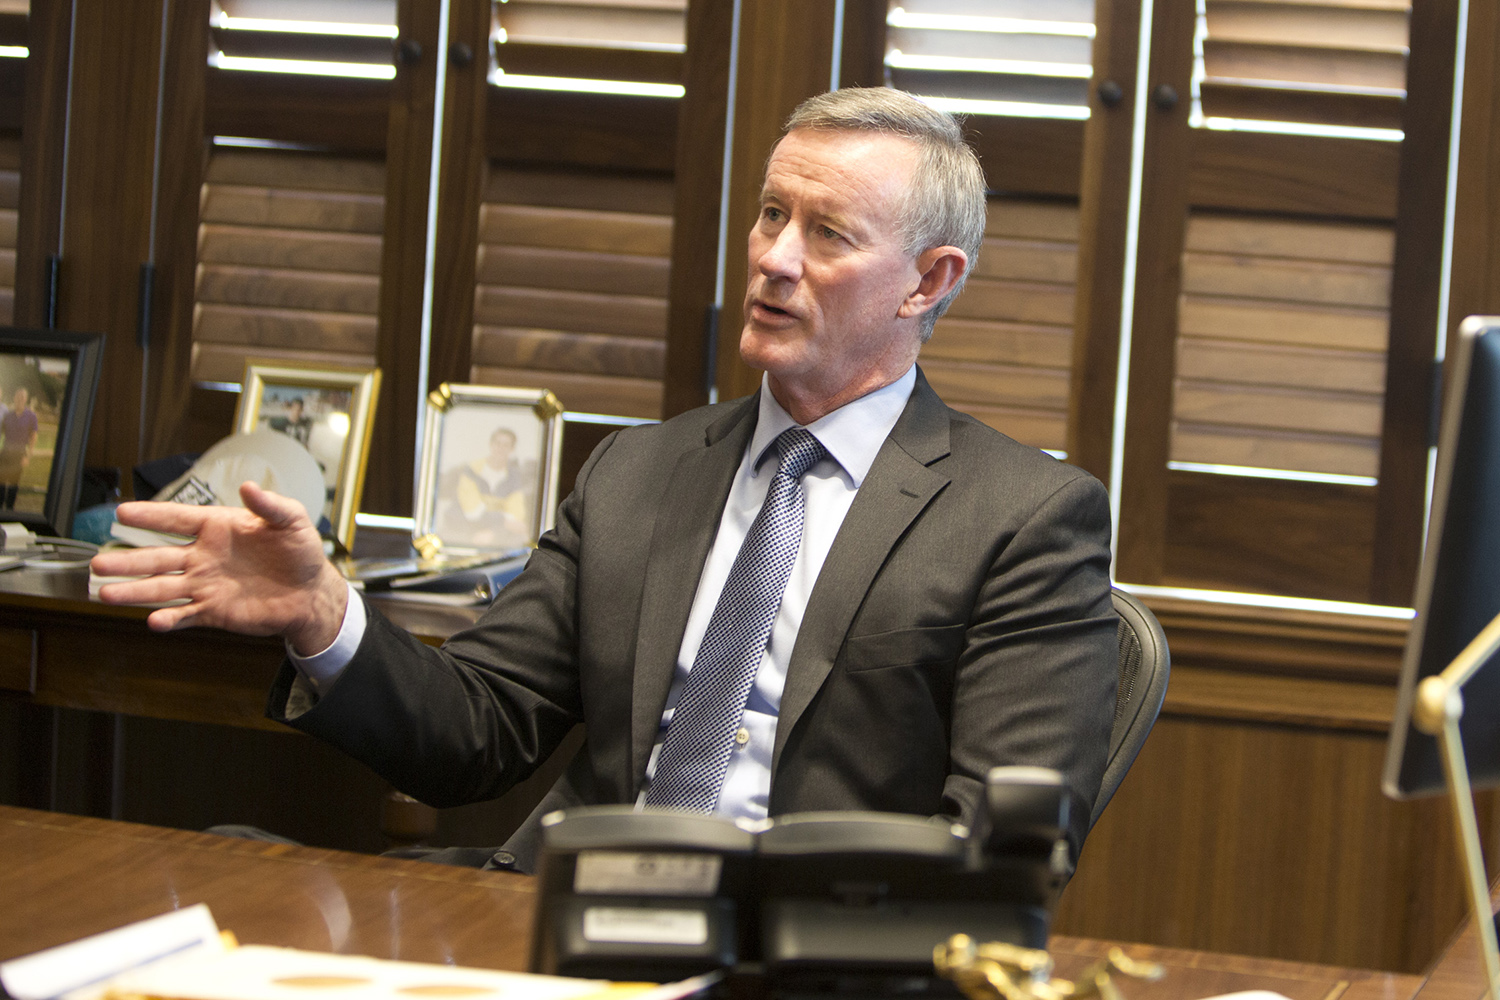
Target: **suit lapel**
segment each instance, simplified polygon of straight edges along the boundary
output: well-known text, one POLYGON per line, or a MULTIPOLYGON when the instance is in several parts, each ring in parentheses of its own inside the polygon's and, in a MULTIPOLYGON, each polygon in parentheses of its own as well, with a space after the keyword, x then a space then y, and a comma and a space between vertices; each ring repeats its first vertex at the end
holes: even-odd
POLYGON ((639 785, 660 726, 661 716, 674 673, 675 663, 704 564, 716 534, 732 482, 755 425, 759 394, 750 397, 708 428, 701 446, 687 449, 671 471, 653 529, 644 576, 632 691, 631 762, 633 781, 639 785))
POLYGON ((919 368, 911 399, 883 446, 857 494, 829 552, 809 600, 789 665, 779 713, 772 763, 773 782, 787 740, 831 670, 853 618, 890 551, 918 515, 951 479, 928 467, 949 453, 949 418, 947 408, 928 385, 919 368))

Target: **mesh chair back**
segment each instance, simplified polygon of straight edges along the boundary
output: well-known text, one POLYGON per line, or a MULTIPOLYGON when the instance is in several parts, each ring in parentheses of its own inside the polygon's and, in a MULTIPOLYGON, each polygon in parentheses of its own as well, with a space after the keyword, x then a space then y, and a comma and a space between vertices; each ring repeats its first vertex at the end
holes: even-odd
POLYGON ((1111 594, 1118 617, 1119 683, 1107 765, 1099 794, 1094 805, 1092 821, 1096 823, 1138 754, 1156 719, 1163 703, 1170 671, 1170 656, 1164 632, 1152 612, 1134 596, 1115 588, 1111 594))

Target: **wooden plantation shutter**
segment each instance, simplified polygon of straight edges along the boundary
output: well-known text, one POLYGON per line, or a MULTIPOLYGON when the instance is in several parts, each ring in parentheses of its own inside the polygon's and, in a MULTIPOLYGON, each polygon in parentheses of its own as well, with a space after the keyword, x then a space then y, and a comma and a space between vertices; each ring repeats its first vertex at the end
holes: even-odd
POLYGON ((1410 4, 1405 0, 1200 0, 1204 11, 1198 88, 1204 117, 1399 129, 1404 99, 1410 4))
POLYGON ((376 160, 287 151, 216 148, 211 155, 202 197, 192 371, 195 382, 239 382, 247 357, 314 364, 374 365, 384 210, 385 168, 376 160))
POLYGON ((671 230, 672 184, 666 179, 594 175, 572 171, 493 168, 481 211, 471 375, 475 382, 551 388, 570 410, 649 418, 661 416, 671 230))
POLYGON ((975 269, 963 291, 937 325, 920 358, 924 372, 946 402, 1025 443, 1060 451, 1065 442, 1077 254, 1078 210, 1074 203, 1007 197, 990 198, 986 237, 975 269))
POLYGON ((1086 118, 1093 42, 1093 0, 891 0, 887 23, 886 67, 890 85, 919 95, 1010 104, 1010 113, 1050 113, 1057 117, 1086 118))
POLYGON ((1188 220, 1183 260, 1171 457, 1174 462, 1252 467, 1374 479, 1378 472, 1393 234, 1389 225, 1247 217, 1196 211, 1188 220))

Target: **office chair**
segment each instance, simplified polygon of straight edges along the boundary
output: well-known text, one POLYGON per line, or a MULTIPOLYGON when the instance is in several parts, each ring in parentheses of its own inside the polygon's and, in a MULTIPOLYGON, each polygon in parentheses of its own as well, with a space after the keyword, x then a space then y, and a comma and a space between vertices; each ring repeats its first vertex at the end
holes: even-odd
POLYGON ((1134 596, 1116 588, 1112 590, 1113 605, 1118 616, 1119 684, 1107 764, 1100 790, 1094 805, 1091 823, 1096 823, 1138 754, 1156 719, 1163 703, 1170 671, 1170 654, 1162 627, 1150 610, 1134 596))

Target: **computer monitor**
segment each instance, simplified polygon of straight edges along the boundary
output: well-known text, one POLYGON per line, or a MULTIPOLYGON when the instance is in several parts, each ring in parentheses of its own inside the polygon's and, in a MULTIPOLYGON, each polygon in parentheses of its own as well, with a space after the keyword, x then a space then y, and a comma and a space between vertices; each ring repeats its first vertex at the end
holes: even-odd
MULTIPOLYGON (((1411 718, 1418 685, 1423 679, 1441 672, 1500 611, 1500 320, 1499 316, 1466 318, 1447 362, 1430 525, 1416 593, 1416 617, 1406 646, 1396 710, 1389 739, 1383 785, 1386 794, 1396 799, 1438 794, 1447 790, 1437 739, 1414 728, 1411 718)), ((1463 686, 1460 731, 1472 785, 1500 785, 1500 658, 1495 655, 1463 686)))

